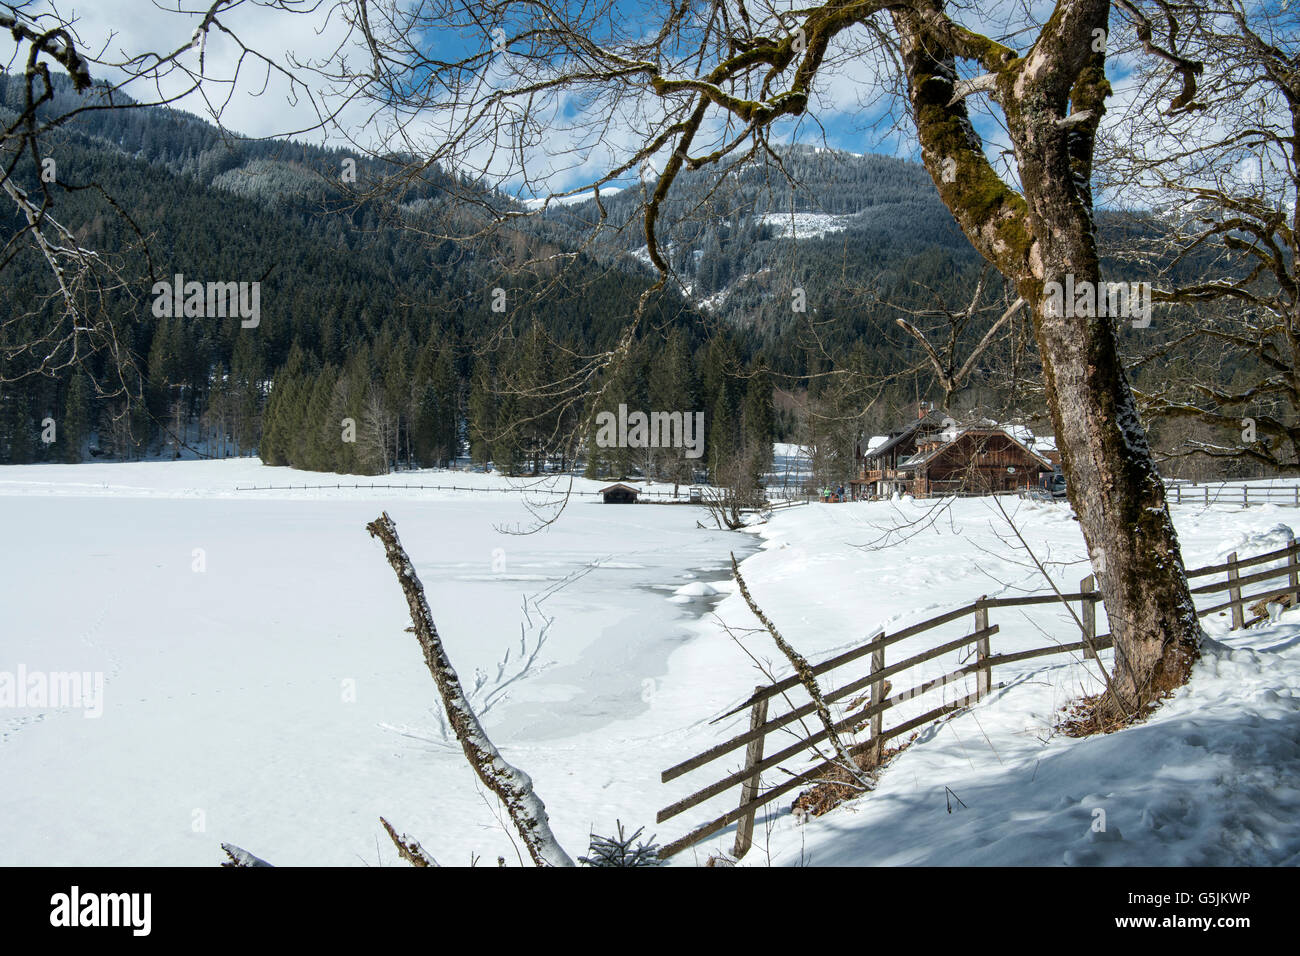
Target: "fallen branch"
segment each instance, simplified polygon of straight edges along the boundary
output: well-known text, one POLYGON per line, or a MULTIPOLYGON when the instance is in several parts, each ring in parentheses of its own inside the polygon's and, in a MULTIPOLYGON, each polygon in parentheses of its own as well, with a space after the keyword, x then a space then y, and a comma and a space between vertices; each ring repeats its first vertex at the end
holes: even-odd
POLYGON ((402 858, 415 867, 424 867, 439 866, 436 862, 426 855, 419 843, 406 835, 399 836, 389 822, 381 816, 380 821, 402 858))
POLYGON ((874 789, 874 781, 862 772, 837 732, 834 721, 809 662, 785 640, 750 595, 733 553, 731 557, 732 570, 740 592, 752 612, 769 632, 777 646, 791 663, 799 680, 808 692, 842 768, 865 790, 874 789))
POLYGON ((221 846, 230 861, 220 864, 224 867, 237 867, 241 868, 254 867, 272 867, 273 865, 241 848, 236 845, 224 842, 221 846))
POLYGON ((371 536, 379 538, 406 597, 415 633, 443 702, 449 722, 469 762, 484 784, 499 797, 535 864, 542 866, 574 866, 573 862, 552 834, 544 803, 536 794, 529 776, 503 759, 480 724, 467 699, 434 624, 422 584, 399 540, 395 524, 386 512, 366 527, 371 536))

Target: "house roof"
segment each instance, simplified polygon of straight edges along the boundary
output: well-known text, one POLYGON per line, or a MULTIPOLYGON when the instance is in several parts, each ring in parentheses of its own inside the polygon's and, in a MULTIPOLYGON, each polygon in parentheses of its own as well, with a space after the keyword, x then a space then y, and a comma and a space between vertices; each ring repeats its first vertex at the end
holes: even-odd
POLYGON ((882 456, 913 435, 924 426, 937 427, 942 427, 946 416, 940 416, 936 411, 929 411, 924 418, 916 419, 900 430, 892 433, 880 444, 873 448, 868 449, 867 455, 871 457, 882 456))
POLYGON ((601 489, 600 489, 598 493, 607 493, 618 490, 624 490, 632 492, 634 494, 639 494, 639 489, 633 486, 621 483, 616 483, 601 489))
POLYGON ((1026 455, 1037 461, 1047 470, 1053 467, 1050 461, 1023 441, 1007 427, 980 425, 978 426, 968 426, 958 429, 951 439, 926 452, 913 455, 899 464, 899 470, 910 470, 922 464, 932 461, 952 446, 962 437, 968 434, 989 436, 1000 435, 1006 438, 1024 451, 1026 455))

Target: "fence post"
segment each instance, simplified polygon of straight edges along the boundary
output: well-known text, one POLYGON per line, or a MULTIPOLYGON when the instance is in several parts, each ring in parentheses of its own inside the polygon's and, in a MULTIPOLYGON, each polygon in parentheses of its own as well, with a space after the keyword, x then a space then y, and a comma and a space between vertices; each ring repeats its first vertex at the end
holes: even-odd
MULTIPOLYGON (((1231 586, 1229 590, 1229 599, 1231 603, 1231 612, 1232 628, 1236 630, 1244 627, 1244 613, 1242 605, 1242 598, 1240 586, 1231 586)), ((1238 580, 1239 574, 1237 563, 1238 557, 1235 551, 1228 555, 1228 563, 1227 578, 1230 583, 1238 580)))
POLYGON ((1204 489, 1205 497, 1205 505, 1208 507, 1210 500, 1209 486, 1207 484, 1204 489))
POLYGON ((1249 505, 1248 494, 1249 486, 1244 484, 1242 488, 1243 494, 1243 507, 1248 507, 1249 505))
POLYGON ((1296 546, 1294 542, 1292 549, 1288 555, 1289 583, 1293 589, 1291 595, 1291 607, 1300 606, 1300 565, 1298 561, 1300 554, 1296 551, 1296 546))
MULTIPOLYGON (((756 811, 752 810, 738 820, 735 842, 733 848, 733 857, 740 859, 751 847, 756 811)), ((740 795, 741 808, 758 796, 761 777, 761 772, 755 771, 750 777, 746 778, 742 784, 740 795)), ((748 743, 746 751, 745 766, 747 770, 755 767, 762 761, 764 746, 764 736, 760 735, 748 743)), ((767 721, 768 699, 765 695, 752 705, 750 727, 751 731, 759 728, 767 721)), ((765 688, 757 687, 755 693, 761 691, 765 688)))
MULTIPOLYGON (((1097 658, 1094 648, 1094 643, 1096 636, 1096 602, 1090 598, 1086 597, 1081 601, 1081 617, 1086 645, 1084 649, 1084 659, 1097 658)), ((1089 575, 1080 582, 1080 591, 1086 595, 1093 593, 1095 589, 1095 575, 1089 575)))
POLYGON ((1175 493, 1176 503, 1181 504, 1181 483, 1174 486, 1175 493))
MULTIPOLYGON (((982 665, 976 672, 977 682, 976 692, 977 700, 987 696, 991 688, 991 664, 988 663, 990 655, 990 638, 986 635, 976 640, 977 662, 982 665)), ((975 615, 975 628, 976 632, 988 630, 988 608, 982 604, 986 596, 982 596, 976 604, 975 615)))
MULTIPOLYGON (((883 710, 874 714, 870 719, 870 738, 872 742, 873 755, 877 764, 883 755, 880 739, 883 731, 883 710)), ((870 706, 875 707, 883 702, 885 682, 881 679, 872 682, 871 689, 870 706)), ((885 650, 882 646, 872 651, 871 666, 871 673, 875 674, 883 671, 885 664, 885 650)), ((883 639, 884 635, 882 630, 873 640, 883 639)))

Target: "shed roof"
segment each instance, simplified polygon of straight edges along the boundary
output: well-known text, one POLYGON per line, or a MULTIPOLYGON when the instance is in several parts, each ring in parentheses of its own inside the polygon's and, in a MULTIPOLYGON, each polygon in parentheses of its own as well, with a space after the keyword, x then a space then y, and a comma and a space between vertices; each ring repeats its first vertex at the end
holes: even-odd
POLYGON ((624 490, 629 491, 635 494, 639 494, 639 489, 633 486, 621 483, 616 483, 601 489, 600 489, 598 493, 607 493, 618 490, 624 490))

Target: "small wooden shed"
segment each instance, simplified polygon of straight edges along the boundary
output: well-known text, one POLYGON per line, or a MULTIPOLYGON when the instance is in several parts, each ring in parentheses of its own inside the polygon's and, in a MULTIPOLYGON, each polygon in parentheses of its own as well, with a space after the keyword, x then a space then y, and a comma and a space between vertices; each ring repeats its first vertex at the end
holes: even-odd
POLYGON ((639 492, 637 488, 621 483, 616 483, 600 490, 604 503, 636 503, 639 492))

